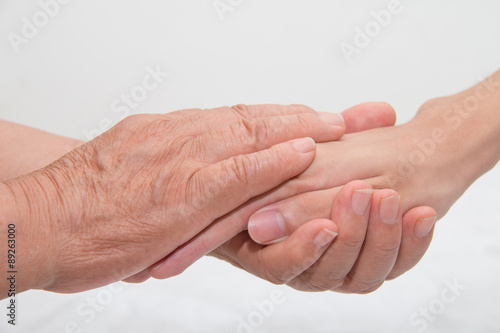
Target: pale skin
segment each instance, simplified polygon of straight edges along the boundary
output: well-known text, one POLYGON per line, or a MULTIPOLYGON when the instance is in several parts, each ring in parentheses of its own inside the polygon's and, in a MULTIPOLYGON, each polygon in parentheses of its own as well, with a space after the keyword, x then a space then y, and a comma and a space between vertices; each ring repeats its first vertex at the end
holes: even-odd
POLYGON ((329 290, 364 293, 375 290, 387 279, 393 278, 403 273, 418 262, 430 242, 436 215, 441 218, 453 203, 472 182, 495 165, 500 157, 500 132, 498 78, 497 73, 491 77, 490 93, 484 93, 484 86, 477 86, 457 95, 434 100, 424 105, 413 122, 392 128, 384 128, 346 136, 341 142, 318 145, 318 154, 312 166, 298 177, 220 218, 169 256, 158 269, 136 274, 130 281, 139 281, 149 277, 149 273, 156 277, 167 277, 177 274, 200 256, 214 249, 226 240, 217 235, 237 235, 215 250, 213 254, 272 282, 288 284, 300 290, 329 290), (430 137, 435 142, 434 150, 409 168, 410 172, 401 172, 401 156, 411 156, 418 147, 415 142, 425 142, 430 137), (281 212, 282 234, 278 236, 280 228, 270 227, 269 219, 259 225, 258 212, 281 212), (373 188, 391 187, 403 194, 404 200, 400 203, 400 198, 394 190, 379 190, 372 195, 365 210, 361 209, 359 194, 365 195, 373 188), (480 90, 480 97, 474 108, 453 110, 453 105, 472 105, 470 97, 480 90), (341 189, 337 186, 350 181, 349 177, 364 180, 350 183, 341 189), (254 241, 245 230, 246 222, 251 215, 249 229, 254 241), (378 157, 369 159, 374 163, 365 166, 367 155, 378 157), (349 158, 331 160, 336 154, 349 158), (433 136, 436 128, 445 132, 433 136), (438 211, 425 206, 417 205, 432 204, 438 211), (444 173, 458 176, 449 180, 444 173), (273 244, 264 247, 258 243, 273 244), (464 148, 456 152, 457 145, 464 148), (428 189, 436 190, 429 195, 428 189), (312 202, 316 208, 311 211, 312 202))
MULTIPOLYGON (((252 198, 268 191, 304 171, 313 161, 315 154, 315 142, 325 142, 339 139, 344 133, 344 127, 338 115, 320 115, 302 106, 238 106, 206 110, 185 110, 163 115, 140 115, 129 117, 96 139, 82 145, 45 167, 19 177, 16 170, 22 173, 31 171, 27 164, 46 163, 64 151, 79 146, 78 142, 4 122, 0 124, 12 138, 2 142, 2 156, 32 148, 34 157, 11 155, 14 167, 1 167, 3 181, 0 185, 0 228, 5 231, 10 223, 16 223, 16 292, 38 289, 60 292, 79 292, 118 281, 143 270, 191 239, 213 222, 252 198)), ((8 281, 3 278, 0 282, 1 299, 7 297, 8 281)), ((7 251, 0 251, 1 270, 7 271, 7 251)))
MULTIPOLYGON (((424 104, 413 120, 400 126, 380 128, 347 135, 339 142, 318 144, 316 160, 306 172, 263 197, 257 198, 237 211, 213 224, 203 233, 168 257, 159 270, 151 272, 154 277, 163 278, 178 274, 200 256, 208 252, 273 283, 287 284, 299 290, 314 291, 330 290, 351 293, 365 293, 374 291, 386 281, 399 276, 413 267, 422 257, 430 243, 435 221, 444 216, 452 205, 474 181, 496 165, 500 158, 500 70, 483 82, 456 95, 434 99, 424 104), (318 230, 318 223, 326 219, 332 223, 330 228, 340 234, 325 251, 312 246, 311 238, 318 230), (354 189, 371 189, 391 189, 374 192, 369 213, 358 216, 351 207, 355 200, 353 194, 354 189), (394 223, 382 223, 390 210, 397 213, 394 223), (235 237, 221 245, 225 240, 216 235, 233 233, 235 237), (340 186, 356 179, 360 180, 342 188, 340 186), (383 199, 389 199, 388 208, 382 205, 383 199), (404 199, 399 203, 398 192, 404 199)), ((145 272, 131 279, 144 280, 150 275, 145 272)))
MULTIPOLYGON (((84 151, 96 151, 100 144, 105 146, 110 139, 98 140, 87 147, 82 142, 54 135, 23 126, 0 121, 0 126, 4 135, 10 138, 9 143, 0 147, 4 156, 10 156, 10 165, 3 164, 3 168, 0 170, 4 183, 8 185, 9 191, 4 192, 3 200, 9 199, 6 192, 15 191, 18 182, 24 185, 22 189, 20 197, 23 198, 28 193, 32 192, 37 187, 31 188, 26 184, 40 182, 45 176, 38 175, 32 179, 33 175, 22 177, 28 180, 18 180, 16 177, 37 169, 62 155, 68 151, 81 146, 82 147, 75 150, 79 153, 72 152, 55 165, 62 163, 69 158, 78 160, 84 151), (33 154, 18 154, 19 151, 33 151, 33 154)), ((86 240, 87 246, 84 252, 75 245, 81 241, 81 235, 75 238, 64 242, 67 243, 63 253, 72 253, 72 259, 70 263, 61 263, 64 259, 54 263, 50 257, 59 256, 61 250, 57 248, 44 251, 39 251, 38 256, 29 258, 23 256, 22 260, 18 257, 18 266, 23 267, 24 276, 30 276, 30 271, 38 273, 31 275, 36 277, 36 279, 30 280, 22 279, 18 281, 17 292, 28 289, 35 288, 42 288, 48 290, 64 292, 73 292, 83 290, 107 283, 116 279, 120 279, 120 275, 132 275, 124 272, 136 270, 138 270, 129 264, 126 270, 124 271, 122 267, 117 267, 116 258, 112 257, 104 260, 99 264, 103 266, 110 266, 106 274, 84 273, 85 267, 82 263, 87 263, 95 269, 95 264, 92 259, 92 255, 88 253, 92 241, 90 236, 86 240), (58 277, 60 269, 64 271, 64 279, 58 277), (41 269, 41 267, 49 267, 46 269, 41 269), (72 263, 73 259, 76 263, 72 263), (33 264, 34 262, 40 265, 33 264), (83 258, 76 258, 79 256, 83 258), (113 259, 112 263, 109 262, 113 259)), ((394 115, 393 111, 387 104, 381 103, 370 103, 351 109, 344 113, 350 130, 361 130, 381 126, 390 125, 394 123, 394 115)), ((61 238, 67 238, 67 232, 62 232, 58 230, 55 236, 36 228, 30 228, 22 224, 18 236, 22 240, 21 244, 29 241, 32 246, 39 243, 45 244, 50 243, 58 243, 61 238), (28 233, 28 229, 33 232, 28 233)), ((313 241, 313 246, 318 247, 320 251, 326 249, 330 243, 332 239, 336 236, 337 226, 326 219, 313 222, 316 226, 321 227, 318 231, 313 241)), ((311 117, 315 113, 308 108, 302 107, 294 107, 266 106, 274 116, 286 114, 292 115, 301 114, 300 122, 301 128, 306 125, 306 129, 299 130, 299 133, 304 133, 308 127, 308 122, 302 118, 306 116, 311 117)), ((96 249, 95 257, 102 258, 102 253, 99 253, 103 246, 114 251, 121 252, 110 245, 120 247, 116 244, 123 246, 124 240, 132 237, 138 233, 137 229, 133 224, 128 227, 130 230, 117 234, 114 241, 112 237, 103 241, 101 235, 99 235, 99 241, 101 249, 96 249)), ((22 205, 15 216, 16 212, 12 213, 4 209, 2 217, 7 217, 12 220, 27 220, 31 223, 43 225, 48 229, 53 230, 55 226, 51 226, 47 221, 43 221, 43 217, 36 214, 31 210, 29 218, 22 216, 22 205)), ((212 117, 216 114, 218 115, 226 113, 230 110, 230 115, 236 110, 247 115, 257 112, 257 114, 265 113, 261 107, 248 107, 240 106, 232 109, 226 108, 204 111, 209 113, 208 116, 212 117)), ((314 134, 316 140, 334 140, 339 138, 343 133, 345 124, 341 123, 334 126, 329 126, 329 132, 321 134, 321 126, 319 131, 314 134)), ((192 116, 197 114, 197 110, 189 110, 175 113, 169 115, 170 118, 178 118, 186 122, 190 122, 192 116)), ((65 226, 71 229, 76 221, 66 221, 51 212, 51 218, 59 220, 65 226)), ((154 121, 163 123, 166 120, 159 116, 156 120, 153 115, 149 115, 154 121)), ((125 124, 125 129, 114 130, 113 137, 124 130, 128 130, 128 124, 125 124)), ((134 200, 133 204, 127 203, 136 209, 140 210, 140 206, 134 200)), ((138 137, 146 141, 141 144, 146 144, 152 138, 148 135, 146 138, 138 137)), ((165 254, 169 252, 168 247, 164 246, 159 246, 165 254)), ((132 247, 140 245, 141 241, 133 240, 132 247)), ((130 147, 117 154, 123 154, 125 158, 130 147)), ((150 243, 150 238, 139 235, 144 238, 142 242, 150 243)), ((335 116, 327 116, 330 122, 335 119, 338 120, 335 116)), ((236 119, 226 117, 224 121, 236 121, 236 119)), ((15 198, 12 202, 19 205, 19 198, 15 198)), ((82 214, 78 212, 65 213, 70 215, 82 214)), ((109 216, 105 216, 104 221, 113 219, 109 216)), ((121 225, 123 218, 119 217, 117 221, 121 225)), ((288 119, 289 123, 287 128, 294 124, 288 119)), ((110 168, 110 174, 117 171, 110 168)), ((77 192, 81 191, 85 192, 85 189, 79 188, 77 192)), ((84 221, 85 223, 94 224, 95 222, 84 221)), ((151 124, 145 127, 152 130, 151 124)), ((400 235, 393 235, 394 238, 400 238, 400 235)), ((249 192, 246 187, 242 192, 249 192)), ((79 197, 85 197, 85 194, 80 194, 79 197)), ((43 186, 44 190, 51 187, 43 186)), ((147 120, 138 119, 143 121, 148 124, 147 120)), ((92 170, 85 170, 86 174, 92 170)), ((136 218, 134 223, 141 219, 136 218)), ((47 203, 46 206, 51 206, 52 204, 47 203)), ((313 127, 309 125, 311 132, 313 127)), ((49 166, 49 170, 55 166, 49 166)), ((73 188, 76 185, 71 182, 73 188)), ((102 231, 100 226, 97 230, 102 231)), ((43 198, 48 194, 45 192, 43 198)), ((134 251, 127 249, 123 251, 134 251)), ((292 135, 292 132, 285 135, 292 135)), ((113 221, 106 221, 107 224, 113 221)), ((315 127, 315 132, 319 129, 315 127)), ((114 187, 117 183, 113 182, 114 187)), ((226 142, 226 139, 220 141, 226 142)), ((107 214, 102 211, 101 214, 107 214)))

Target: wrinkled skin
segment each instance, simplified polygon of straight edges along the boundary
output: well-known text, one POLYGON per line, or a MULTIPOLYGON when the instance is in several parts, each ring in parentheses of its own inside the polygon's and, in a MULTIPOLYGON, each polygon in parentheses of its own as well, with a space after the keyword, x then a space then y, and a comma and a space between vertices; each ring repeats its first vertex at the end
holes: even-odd
MULTIPOLYGON (((342 154, 330 155, 326 149, 328 144, 318 144, 323 150, 317 156, 311 167, 299 176, 265 195, 255 199, 220 219, 192 241, 179 249, 166 259, 165 263, 159 271, 143 272, 125 281, 139 283, 151 275, 162 278, 178 274, 200 256, 223 242, 221 235, 233 234, 237 236, 216 250, 212 254, 273 283, 288 283, 299 290, 331 290, 350 292, 367 292, 386 278, 393 268, 399 274, 413 266, 425 252, 432 237, 431 227, 423 238, 414 237, 414 226, 419 220, 436 217, 436 213, 431 207, 415 207, 403 219, 403 209, 397 209, 397 222, 390 226, 379 222, 379 204, 385 198, 399 195, 396 191, 390 190, 379 191, 373 194, 373 203, 362 217, 351 211, 351 199, 354 189, 372 189, 370 183, 359 181, 347 184, 339 195, 340 187, 327 191, 314 191, 340 184, 350 177, 348 171, 331 168, 344 158, 342 154), (267 210, 281 204, 289 238, 284 242, 269 246, 262 246, 251 240, 246 230, 248 219, 256 210, 274 202, 274 204, 261 210, 267 210), (313 239, 326 224, 330 230, 340 234, 331 246, 316 246, 313 239), (356 263, 361 280, 367 279, 371 283, 352 283, 350 288, 338 288, 356 263), (316 271, 318 265, 331 282, 317 281, 318 275, 311 279, 306 271, 316 271), (341 263, 331 257, 345 257, 341 263), (390 255, 376 255, 387 252, 385 248, 390 248, 390 255), (401 245, 400 258, 397 251, 401 245)), ((347 110, 343 113, 349 133, 375 127, 392 125, 395 120, 394 110, 386 103, 366 103, 347 110)), ((352 168, 358 161, 352 161, 352 168)))
POLYGON ((459 94, 432 100, 423 105, 414 120, 400 126, 379 128, 347 135, 341 141, 319 144, 316 157, 311 167, 299 176, 214 223, 201 235, 168 257, 162 272, 153 273, 153 277, 168 277, 179 273, 203 254, 208 252, 273 283, 286 283, 297 289, 310 291, 327 290, 351 293, 365 293, 374 291, 385 281, 399 276, 413 267, 422 257, 430 244, 435 220, 444 216, 452 205, 474 181, 498 162, 498 145, 499 133, 494 126, 486 126, 496 114, 495 93, 482 100, 474 119, 467 114, 461 119, 457 116, 470 96, 475 96, 477 86, 459 94), (257 230, 245 232, 249 220, 259 212, 271 210, 282 212, 286 240, 274 245, 264 246, 266 236, 257 230), (341 194, 341 186, 353 180, 361 180, 357 187, 383 190, 374 192, 369 220, 365 216, 355 228, 348 221, 356 216, 347 212, 353 184, 341 194), (397 221, 384 232, 380 232, 378 217, 381 199, 399 194, 403 199, 397 221), (317 220, 334 220, 336 225, 329 228, 339 234, 327 250, 314 248, 312 235, 318 232, 317 220), (221 246, 223 240, 216 235, 234 232, 235 238, 221 246), (450 115, 455 116, 456 121, 450 121, 450 115), (387 187, 397 192, 385 192, 387 187), (478 154, 476 159, 471 159, 472 154, 478 154))
POLYGON ((10 215, 23 222, 20 244, 29 244, 31 250, 24 249, 32 257, 24 256, 19 265, 26 268, 26 280, 20 282, 24 289, 38 288, 60 292, 77 292, 108 284, 140 272, 191 239, 217 219, 254 197, 266 192, 304 171, 314 159, 315 145, 313 139, 319 142, 336 140, 342 136, 345 128, 336 116, 321 117, 309 108, 301 106, 268 106, 227 107, 209 110, 186 110, 166 115, 138 115, 127 118, 106 133, 72 151, 47 167, 24 176, 3 183, 0 189, 2 198, 12 199, 13 206, 26 215, 10 215))

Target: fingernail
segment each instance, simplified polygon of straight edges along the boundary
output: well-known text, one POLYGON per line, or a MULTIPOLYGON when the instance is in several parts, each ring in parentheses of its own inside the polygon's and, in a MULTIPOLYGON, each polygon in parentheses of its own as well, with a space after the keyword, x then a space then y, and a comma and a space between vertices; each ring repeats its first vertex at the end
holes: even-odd
POLYGON ((415 226, 415 235, 418 237, 422 238, 428 236, 436 221, 436 216, 418 220, 415 226))
POLYGON ((338 233, 337 233, 325 228, 324 228, 315 236, 314 241, 315 245, 319 248, 323 248, 329 244, 337 237, 338 233))
POLYGON ((401 197, 398 195, 388 197, 384 198, 381 201, 379 214, 382 221, 388 224, 394 224, 397 220, 400 205, 400 201, 401 197))
POLYGON ((311 138, 301 138, 303 139, 299 139, 291 141, 291 142, 293 146, 298 152, 307 153, 315 149, 315 141, 311 138))
POLYGON ((286 238, 286 232, 284 220, 282 216, 279 212, 273 210, 269 210, 256 213, 250 217, 248 225, 248 231, 255 242, 262 244, 271 244, 279 242, 286 238))
POLYGON ((371 201, 373 190, 371 189, 363 189, 359 190, 355 190, 352 197, 352 208, 355 213, 359 215, 364 215, 366 212, 368 208, 371 201))
POLYGON ((326 114, 321 114, 320 117, 323 121, 332 126, 342 126, 346 124, 342 115, 337 113, 324 113, 326 114))

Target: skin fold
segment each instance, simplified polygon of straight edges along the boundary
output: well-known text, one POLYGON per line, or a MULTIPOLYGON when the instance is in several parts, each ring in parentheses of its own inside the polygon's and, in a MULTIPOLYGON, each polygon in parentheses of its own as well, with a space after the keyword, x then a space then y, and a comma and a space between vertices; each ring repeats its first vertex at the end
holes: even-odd
MULTIPOLYGON (((318 145, 315 161, 304 173, 216 222, 195 239, 178 249, 166 259, 163 272, 154 272, 153 277, 168 277, 179 273, 203 254, 212 251, 212 255, 230 262, 258 276, 275 283, 287 283, 300 290, 332 290, 345 292, 364 293, 377 289, 384 281, 401 275, 417 263, 429 245, 435 220, 444 216, 452 205, 476 179, 495 166, 500 158, 500 71, 483 82, 456 95, 434 99, 424 104, 411 122, 393 127, 378 128, 344 136, 342 140, 318 145), (333 219, 338 225, 346 222, 335 220, 335 202, 342 185, 354 180, 364 180, 364 186, 379 189, 391 188, 402 196, 401 209, 404 217, 392 226, 392 231, 377 238, 369 235, 377 228, 370 222, 364 239, 353 233, 339 231, 339 236, 333 243, 355 244, 360 254, 359 258, 345 263, 343 278, 338 276, 338 261, 331 255, 326 259, 322 258, 323 266, 333 267, 334 279, 328 270, 318 273, 318 265, 311 265, 301 272, 303 265, 292 274, 285 268, 305 262, 311 263, 311 251, 302 250, 303 256, 290 256, 285 254, 296 253, 298 243, 291 240, 286 244, 276 244, 263 247, 257 243, 270 244, 268 237, 256 227, 258 214, 271 211, 281 213, 282 235, 274 239, 286 242, 297 233, 306 235, 308 221, 320 219, 333 219), (371 277, 362 266, 371 265, 362 254, 374 251, 387 254, 380 261, 381 268, 371 277), (222 245, 223 240, 216 235, 232 233, 238 236, 222 245), (267 260, 262 254, 273 252, 282 253, 267 260), (287 264, 277 265, 278 257, 287 264), (246 232, 248 220, 251 233, 246 232), (379 239, 368 243, 367 239, 379 239)), ((260 225, 273 223, 268 218, 260 225)), ((377 196, 372 201, 377 205, 377 196)), ((261 230, 270 231, 270 226, 261 230)))
POLYGON ((2 156, 16 155, 16 146, 36 150, 38 139, 53 143, 51 148, 39 148, 34 155, 14 157, 10 166, 0 166, 0 223, 17 220, 20 251, 30 254, 19 258, 18 266, 25 274, 19 285, 20 291, 34 288, 62 292, 76 292, 104 285, 122 279, 129 282, 141 282, 150 277, 165 278, 178 274, 205 254, 211 254, 268 281, 307 291, 330 290, 351 293, 373 292, 386 280, 399 276, 415 265, 424 254, 431 241, 435 223, 477 178, 495 166, 500 158, 500 71, 483 82, 459 94, 431 100, 422 106, 413 121, 394 127, 394 111, 385 103, 367 103, 344 111, 344 117, 321 115, 304 106, 240 106, 207 110, 185 110, 165 115, 145 115, 129 117, 106 133, 86 144, 3 122, 0 126, 19 138, 13 146, 0 145, 2 156), (308 136, 320 143, 315 146, 311 140, 289 141, 308 136), (21 130, 29 134, 22 140, 21 130))
MULTIPOLYGON (((186 110, 164 115, 139 115, 128 117, 107 132, 88 143, 82 145, 45 167, 25 175, 7 180, 0 184, 0 222, 5 231, 7 223, 16 223, 17 252, 24 254, 17 256, 16 269, 21 273, 17 280, 17 293, 33 288, 59 292, 78 292, 98 287, 123 279, 148 267, 194 237, 215 220, 233 210, 252 198, 266 192, 304 171, 313 161, 315 154, 315 141, 322 142, 340 139, 345 129, 338 115, 319 115, 306 106, 240 106, 205 110, 186 110)), ((58 139, 35 131, 33 137, 44 138, 48 141, 58 139)), ((0 281, 2 297, 6 297, 7 281, 0 281)), ((7 261, 6 253, 2 253, 0 259, 4 266, 7 261)), ((6 168, 7 178, 13 174, 12 168, 6 168)), ((36 160, 47 160, 38 154, 36 160)))
MULTIPOLYGON (((303 174, 293 180, 251 201, 215 222, 194 239, 176 250, 173 254, 166 258, 160 270, 144 271, 124 281, 131 282, 141 282, 150 277, 163 278, 179 274, 196 260, 222 243, 227 235, 237 236, 227 243, 236 247, 242 241, 255 246, 246 232, 249 217, 258 209, 269 204, 295 195, 300 189, 294 185, 302 179, 303 174)), ((351 223, 351 228, 361 232, 354 233, 359 239, 350 239, 353 232, 348 230, 340 231, 339 239, 348 243, 355 242, 362 245, 364 236, 374 234, 369 238, 377 241, 365 243, 364 252, 373 253, 386 243, 392 246, 392 257, 397 256, 396 246, 391 244, 401 245, 404 250, 397 265, 402 269, 410 269, 425 252, 432 237, 432 228, 428 229, 424 240, 413 238, 413 229, 406 227, 404 236, 402 233, 401 218, 389 228, 391 233, 373 233, 368 231, 377 229, 368 226, 377 222, 377 211, 372 215, 367 207, 366 212, 358 225, 351 223)), ((211 253, 274 283, 284 283, 286 279, 279 276, 273 278, 274 274, 267 271, 268 266, 275 270, 277 261, 283 263, 288 267, 296 267, 311 266, 329 247, 324 245, 318 249, 313 246, 315 240, 311 239, 309 241, 299 242, 289 246, 286 251, 280 252, 281 258, 269 265, 258 255, 252 260, 246 260, 238 265, 235 260, 224 252, 225 245, 211 253), (263 264, 250 267, 249 262, 263 264), (290 253, 299 253, 295 257, 290 253)), ((348 132, 368 130, 374 127, 392 126, 396 120, 393 108, 384 103, 365 103, 349 109, 343 112, 348 132)), ((319 223, 325 223, 330 216, 332 206, 350 211, 352 215, 343 215, 346 223, 359 218, 352 211, 351 202, 338 200, 333 204, 333 196, 321 196, 319 200, 326 199, 327 213, 322 216, 317 215, 318 220, 311 222, 315 228, 307 234, 318 235, 321 231, 318 226, 319 223)), ((427 218, 435 219, 436 212, 431 207, 415 207, 404 221, 412 227, 417 221, 427 218)), ((382 271, 392 267, 396 259, 392 258, 392 264, 385 258, 373 258, 372 262, 365 264, 366 260, 360 262, 365 271, 377 266, 382 271)), ((360 253, 360 245, 354 253, 342 246, 337 252, 344 253, 351 253, 352 266, 360 253)), ((301 203, 300 208, 308 218, 316 217, 301 203)), ((355 184, 359 189, 372 188, 366 181, 355 184)), ((330 230, 338 231, 338 221, 334 223, 330 222, 330 230)), ((333 263, 329 266, 332 271, 338 269, 345 270, 345 266, 337 267, 333 263)), ((386 191, 375 194, 375 200, 381 199, 386 191)), ((299 239, 304 237, 303 229, 297 232, 299 239)), ((245 249, 251 253, 261 253, 253 248, 245 249)), ((314 201, 316 208, 323 201, 314 201)), ((387 196, 398 195, 393 190, 387 196)), ((353 188, 348 184, 346 192, 353 188)), ((244 251, 238 248, 237 255, 244 251)), ((374 280, 377 273, 374 269, 374 280)), ((396 208, 396 214, 400 211, 396 208)))

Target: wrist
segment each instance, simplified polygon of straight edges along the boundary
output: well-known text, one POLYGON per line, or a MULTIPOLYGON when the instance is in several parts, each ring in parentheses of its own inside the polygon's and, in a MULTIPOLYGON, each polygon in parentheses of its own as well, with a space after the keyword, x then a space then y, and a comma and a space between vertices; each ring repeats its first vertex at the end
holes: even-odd
POLYGON ((61 256, 60 246, 69 240, 67 236, 71 236, 66 227, 71 224, 67 223, 71 218, 75 218, 79 205, 70 202, 74 196, 67 191, 63 193, 62 189, 71 188, 72 192, 76 191, 75 186, 63 185, 68 175, 64 176, 59 167, 50 166, 25 176, 19 177, 0 184, 0 215, 2 223, 16 224, 16 269, 18 273, 17 286, 17 293, 31 289, 49 289, 57 279, 58 273, 58 262, 61 256), (67 208, 71 206, 71 211, 67 208))
POLYGON ((467 181, 467 186, 496 165, 500 159, 500 70, 481 83, 455 95, 433 99, 422 106, 413 122, 419 126, 442 134, 435 143, 445 149, 450 157, 457 159, 460 163, 456 165, 461 171, 461 176, 467 181))
MULTIPOLYGON (((424 162, 418 166, 419 174, 439 193, 446 191, 447 197, 452 198, 444 207, 454 202, 477 179, 496 165, 500 158, 500 81, 499 72, 478 85, 456 95, 433 99, 422 106, 416 116, 410 123, 406 124, 414 135, 413 140, 416 144, 408 154, 409 158, 413 153, 413 160, 418 155, 424 162)), ((424 179, 417 179, 425 183, 424 179)), ((446 211, 442 209, 440 215, 446 211)))
MULTIPOLYGON (((47 219, 44 212, 47 205, 33 186, 29 186, 20 179, 16 179, 0 185, 0 220, 2 231, 1 235, 7 240, 7 225, 15 225, 15 246, 13 254, 15 254, 15 265, 8 268, 7 259, 2 260, 2 267, 16 271, 16 294, 31 289, 41 289, 50 284, 53 279, 53 258, 52 243, 50 237, 50 229, 47 224, 47 219)), ((7 248, 2 248, 2 252, 7 252, 7 248)))

